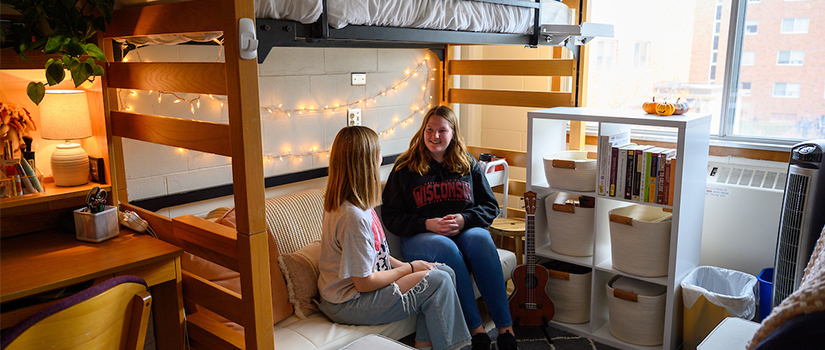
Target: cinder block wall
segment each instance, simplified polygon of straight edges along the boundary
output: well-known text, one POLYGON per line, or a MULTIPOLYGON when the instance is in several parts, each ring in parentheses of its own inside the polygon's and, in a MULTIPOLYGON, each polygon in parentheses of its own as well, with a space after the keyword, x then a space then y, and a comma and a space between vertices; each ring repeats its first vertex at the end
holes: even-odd
MULTIPOLYGON (((314 112, 305 110, 347 105, 361 100, 350 108, 361 108, 362 124, 382 133, 381 139, 383 155, 397 154, 406 150, 409 140, 420 124, 422 114, 415 109, 427 109, 434 86, 428 76, 436 61, 428 62, 415 75, 411 74, 427 56, 435 57, 429 50, 405 49, 281 48, 273 48, 263 64, 259 65, 259 84, 262 124, 265 177, 291 173, 327 166, 329 149, 338 131, 346 125, 347 108, 314 112), (367 73, 366 86, 351 86, 352 72, 367 73), (321 153, 309 155, 313 150, 321 153), (294 110, 288 114, 283 110, 294 110)), ((232 183, 230 160, 226 157, 124 139, 124 155, 130 200, 151 198, 232 183)), ((229 122, 224 97, 190 94, 162 94, 158 97, 158 92, 122 90, 119 97, 122 106, 137 112, 225 123, 229 122)), ((217 45, 179 45, 175 46, 145 46, 129 53, 126 57, 129 61, 174 62, 185 61, 208 62, 223 61, 222 49, 217 45)), ((217 199, 197 209, 187 208, 185 214, 197 214, 228 202, 217 199)), ((309 187, 324 186, 322 182, 304 186, 309 187)))

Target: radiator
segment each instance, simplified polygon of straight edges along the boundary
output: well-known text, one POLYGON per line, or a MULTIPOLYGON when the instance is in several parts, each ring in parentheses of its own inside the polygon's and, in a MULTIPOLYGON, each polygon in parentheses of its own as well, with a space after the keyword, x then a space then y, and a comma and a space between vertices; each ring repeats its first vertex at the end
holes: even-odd
POLYGON ((777 238, 787 171, 787 163, 739 160, 742 164, 737 163, 738 158, 720 158, 720 161, 711 160, 708 166, 700 264, 727 268, 748 273, 756 276, 763 268, 774 267, 777 238))

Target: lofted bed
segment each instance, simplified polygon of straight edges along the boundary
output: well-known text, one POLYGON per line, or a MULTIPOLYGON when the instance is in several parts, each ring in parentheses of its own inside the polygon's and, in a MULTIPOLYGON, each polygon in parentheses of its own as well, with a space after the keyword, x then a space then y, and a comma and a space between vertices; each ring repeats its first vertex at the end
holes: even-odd
MULTIPOLYGON (((443 104, 462 103, 542 108, 577 105, 578 91, 565 92, 507 91, 452 88, 456 75, 493 75, 563 77, 579 79, 579 46, 596 36, 612 36, 612 27, 579 22, 584 11, 579 1, 460 0, 370 1, 385 7, 376 9, 351 0, 289 0, 285 1, 219 0, 194 0, 123 8, 114 12, 112 24, 100 41, 109 60, 103 85, 114 204, 138 212, 163 240, 184 248, 187 252, 240 273, 241 294, 235 293, 185 270, 181 287, 185 305, 206 305, 212 311, 244 327, 242 334, 201 313, 189 314, 180 330, 186 329, 192 348, 223 348, 274 349, 273 324, 293 314, 293 307, 287 300, 286 286, 270 250, 264 209, 265 191, 257 65, 263 61, 272 46, 323 46, 405 48, 428 48, 437 55, 437 101, 443 104), (231 157, 237 227, 233 229, 192 216, 167 218, 129 204, 121 138, 127 138, 231 157), (118 109, 117 89, 153 90, 226 96, 229 124, 208 122, 129 112, 118 109), (195 40, 206 41, 222 36, 226 54, 224 63, 142 63, 120 62, 123 45, 174 44, 195 40), (484 45, 559 46, 555 56, 561 58, 562 45, 573 51, 576 58, 537 60, 454 60, 451 45, 484 45), (466 13, 480 14, 480 20, 470 20, 466 13), (254 26, 244 29, 239 23, 252 21, 254 26), (494 24, 493 28, 477 27, 484 24, 494 24)), ((584 143, 583 127, 571 132, 571 144, 584 143)))

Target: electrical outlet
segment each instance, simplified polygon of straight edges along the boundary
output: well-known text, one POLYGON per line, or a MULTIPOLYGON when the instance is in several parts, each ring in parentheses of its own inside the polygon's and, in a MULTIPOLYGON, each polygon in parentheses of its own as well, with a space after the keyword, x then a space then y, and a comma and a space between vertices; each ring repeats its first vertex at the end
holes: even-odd
POLYGON ((366 73, 351 73, 351 85, 354 86, 366 85, 366 73))
POLYGON ((348 109, 347 116, 347 126, 360 126, 361 124, 361 111, 360 107, 355 109, 348 109))

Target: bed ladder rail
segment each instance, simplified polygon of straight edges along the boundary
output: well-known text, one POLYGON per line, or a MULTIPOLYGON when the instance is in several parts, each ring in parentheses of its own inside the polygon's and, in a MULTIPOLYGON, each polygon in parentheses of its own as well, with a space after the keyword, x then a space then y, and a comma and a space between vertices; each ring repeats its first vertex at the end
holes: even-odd
POLYGON ((118 20, 112 20, 104 35, 105 38, 114 38, 170 34, 200 33, 207 32, 220 32, 224 30, 225 22, 225 16, 215 16, 216 13, 228 13, 222 9, 234 3, 230 1, 214 0, 191 0, 186 1, 120 9, 113 11, 113 17, 118 20), (181 20, 183 19, 197 19, 195 20, 181 20))
POLYGON ((194 274, 184 270, 182 274, 184 295, 188 302, 192 302, 198 305, 216 313, 235 323, 241 324, 242 320, 241 307, 241 295, 194 274))
POLYGON ((190 349, 228 350, 245 349, 244 342, 244 336, 240 333, 227 327, 213 318, 200 312, 196 312, 187 316, 188 331, 190 338, 190 349))
MULTIPOLYGON (((515 76, 576 77, 578 63, 571 59, 537 59, 533 60, 448 60, 447 72, 451 75, 482 75, 515 76)), ((541 91, 510 91, 478 89, 449 88, 447 96, 448 103, 462 103, 496 105, 519 107, 547 108, 560 106, 569 107, 575 106, 575 94, 571 92, 541 91)))
POLYGON ((270 275, 270 257, 264 205, 263 156, 257 76, 257 61, 240 59, 238 25, 240 18, 255 18, 253 0, 191 0, 114 10, 111 23, 103 38, 108 39, 170 34, 221 32, 224 36, 225 63, 137 63, 115 62, 115 44, 108 40, 103 42, 109 63, 103 83, 106 96, 107 123, 116 160, 119 199, 127 202, 121 138, 124 137, 231 157, 237 228, 232 232, 185 217, 165 221, 155 220, 163 225, 163 238, 195 254, 239 272, 242 287, 240 296, 212 286, 187 274, 184 290, 188 302, 201 297, 202 292, 227 301, 225 306, 211 305, 223 314, 244 327, 243 335, 215 321, 204 321, 208 316, 195 313, 187 317, 191 342, 203 348, 274 349, 274 321, 287 317, 293 312, 288 300, 272 300, 272 288, 286 295, 286 287, 270 283, 270 279, 280 280, 280 269, 275 264, 270 275), (119 110, 118 88, 185 93, 225 95, 229 122, 224 124, 152 115, 119 110), (214 240, 206 244, 193 244, 196 238, 214 240))

